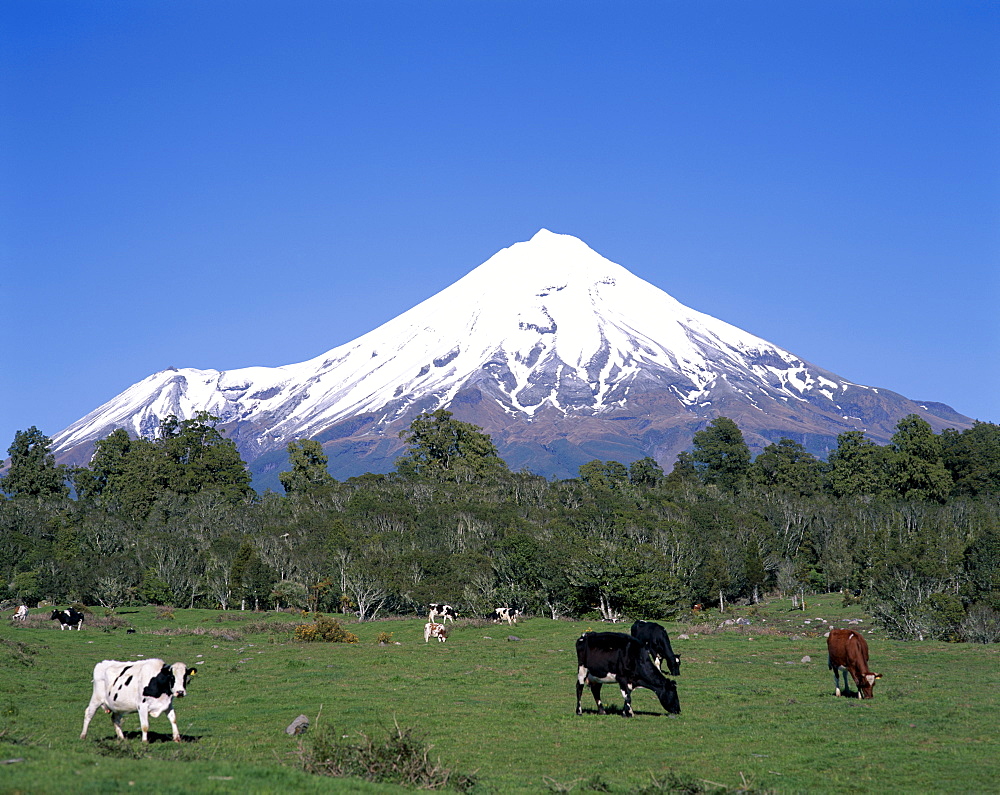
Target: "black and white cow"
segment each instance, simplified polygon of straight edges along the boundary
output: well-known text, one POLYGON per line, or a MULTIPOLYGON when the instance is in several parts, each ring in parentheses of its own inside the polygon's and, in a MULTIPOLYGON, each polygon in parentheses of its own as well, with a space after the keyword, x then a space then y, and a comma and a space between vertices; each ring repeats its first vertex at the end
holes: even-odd
POLYGON ((623 633, 605 632, 588 632, 576 640, 578 667, 576 694, 577 698, 576 714, 582 714, 581 695, 585 684, 589 684, 598 708, 598 714, 606 714, 599 694, 604 683, 617 683, 624 698, 623 717, 632 717, 631 695, 634 688, 645 687, 654 692, 665 710, 669 713, 677 714, 681 712, 675 681, 666 678, 652 662, 644 646, 632 636, 623 633))
POLYGON ((668 669, 671 675, 676 676, 680 674, 680 656, 673 653, 667 632, 662 626, 654 622, 636 621, 631 628, 631 636, 637 639, 648 651, 652 655, 654 664, 662 671, 662 662, 666 661, 668 669))
POLYGON ((50 620, 58 620, 60 623, 60 630, 68 629, 73 630, 75 628, 81 631, 84 619, 84 615, 71 607, 66 610, 54 610, 50 616, 50 620))
POLYGON ((171 724, 174 742, 181 742, 172 699, 184 697, 190 677, 197 671, 180 662, 169 665, 160 659, 152 658, 135 662, 105 660, 95 666, 93 674, 93 694, 85 713, 81 739, 86 738, 88 727, 98 708, 109 712, 118 738, 125 739, 120 723, 124 714, 138 712, 143 742, 148 743, 149 717, 156 717, 165 712, 171 724))
POLYGON ((433 623, 439 616, 445 622, 450 619, 454 622, 457 614, 454 608, 448 604, 438 603, 433 603, 428 606, 430 610, 428 620, 433 623))
POLYGON ((494 610, 493 620, 498 623, 502 621, 506 621, 510 625, 516 624, 518 619, 522 615, 521 611, 510 607, 499 607, 494 610))
POLYGON ((13 621, 26 622, 28 615, 28 608, 24 605, 20 605, 15 611, 11 618, 13 621))

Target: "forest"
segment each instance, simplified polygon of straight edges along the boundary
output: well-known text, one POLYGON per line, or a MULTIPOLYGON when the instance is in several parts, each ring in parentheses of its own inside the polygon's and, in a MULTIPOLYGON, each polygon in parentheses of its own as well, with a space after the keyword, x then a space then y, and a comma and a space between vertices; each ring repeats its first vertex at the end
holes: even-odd
POLYGON ((938 434, 916 414, 901 419, 889 444, 880 446, 858 432, 845 432, 825 462, 788 438, 779 440, 753 459, 737 424, 724 416, 712 420, 666 474, 651 457, 626 463, 596 460, 583 465, 574 479, 552 480, 507 468, 487 433, 441 410, 417 417, 403 436, 409 447, 391 474, 370 474, 339 482, 330 477, 320 443, 307 439, 289 443, 289 470, 279 476, 285 493, 256 494, 235 445, 216 429, 216 418, 204 413, 190 420, 166 419, 155 439, 133 438, 120 429, 99 441, 89 467, 57 466, 49 438, 34 427, 16 434, 0 491, 0 603, 77 604, 114 609, 147 604, 232 610, 294 609, 356 615, 359 620, 424 613, 429 601, 447 601, 466 617, 483 616, 502 604, 548 618, 670 618, 697 605, 719 610, 776 593, 802 604, 814 593, 842 592, 845 601, 859 600, 890 636, 995 643, 1000 634, 1000 428, 987 422, 938 434))

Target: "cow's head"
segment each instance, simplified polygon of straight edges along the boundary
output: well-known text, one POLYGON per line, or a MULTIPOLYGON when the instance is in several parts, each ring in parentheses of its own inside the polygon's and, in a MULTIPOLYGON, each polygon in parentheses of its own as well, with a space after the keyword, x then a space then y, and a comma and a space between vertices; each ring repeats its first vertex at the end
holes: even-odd
POLYGON ((50 620, 61 620, 62 616, 62 611, 57 610, 53 610, 50 617, 50 620))
POLYGON ((681 710, 675 682, 673 680, 665 678, 663 687, 657 693, 658 698, 663 708, 670 714, 680 714, 681 710))
POLYGON ((191 678, 197 672, 195 668, 186 666, 184 663, 179 662, 169 666, 173 681, 170 687, 170 693, 172 697, 181 698, 186 695, 186 688, 191 678))
POLYGON ((859 698, 869 699, 873 698, 873 688, 876 680, 881 679, 883 675, 869 672, 862 676, 859 685, 859 698))
POLYGON ((666 658, 668 669, 671 675, 677 676, 680 672, 680 655, 675 654, 666 658))

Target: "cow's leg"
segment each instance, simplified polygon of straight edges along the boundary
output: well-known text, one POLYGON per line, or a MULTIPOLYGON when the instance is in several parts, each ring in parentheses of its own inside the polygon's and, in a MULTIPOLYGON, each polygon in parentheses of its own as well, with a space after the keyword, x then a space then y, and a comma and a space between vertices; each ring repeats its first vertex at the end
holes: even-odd
POLYGON ((177 724, 175 712, 172 706, 167 715, 172 727, 172 731, 173 741, 177 743, 181 743, 181 738, 177 724))
POLYGON ((633 712, 631 706, 631 699, 632 689, 628 684, 628 683, 619 679, 618 682, 622 695, 624 703, 623 708, 623 717, 633 717, 633 712))
POLYGON ((149 717, 149 709, 147 705, 140 703, 138 709, 138 713, 142 735, 142 743, 148 743, 149 717))
POLYGON ((602 683, 592 681, 590 685, 592 693, 598 709, 598 714, 602 715, 606 714, 603 704, 600 697, 602 683))
POLYGON ((111 717, 116 734, 119 740, 124 740, 125 738, 121 725, 121 721, 124 713, 111 712, 111 717))
POLYGON ((578 665, 578 674, 576 690, 577 705, 576 708, 576 714, 582 714, 581 702, 581 698, 584 686, 587 680, 588 669, 582 665, 578 665))
POLYGON ((85 711, 84 721, 80 738, 85 740, 88 730, 89 724, 101 704, 100 700, 92 697, 91 701, 85 711))

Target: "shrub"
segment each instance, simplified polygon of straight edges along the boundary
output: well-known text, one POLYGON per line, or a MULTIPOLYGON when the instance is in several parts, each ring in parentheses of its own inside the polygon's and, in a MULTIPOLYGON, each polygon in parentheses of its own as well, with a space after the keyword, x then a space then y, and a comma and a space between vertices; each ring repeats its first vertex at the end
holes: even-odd
POLYGON ((978 605, 972 607, 967 615, 961 623, 959 630, 961 638, 968 642, 993 643, 1000 641, 1000 613, 985 605, 978 605))
POLYGON ((166 606, 158 606, 156 609, 156 618, 162 620, 174 620, 175 617, 173 608, 166 606))
POLYGON ((294 637, 295 641, 310 642, 315 641, 319 639, 319 633, 316 624, 303 624, 295 626, 294 637))
POLYGON ((336 619, 323 616, 318 616, 313 624, 303 624, 295 626, 294 635, 295 640, 305 642, 320 641, 338 643, 357 643, 359 640, 358 636, 345 630, 336 619))
POLYGON ((382 645, 387 645, 391 643, 392 639, 393 633, 383 631, 378 633, 376 640, 377 644, 382 645))
POLYGON ((322 730, 312 735, 310 749, 300 744, 299 753, 303 769, 310 773, 335 777, 357 777, 371 782, 396 784, 421 789, 455 789, 461 792, 470 791, 477 783, 474 775, 459 774, 430 759, 431 746, 415 735, 414 729, 401 729, 397 724, 384 740, 377 741, 367 734, 360 733, 361 742, 357 744, 344 743, 336 731, 322 730))

